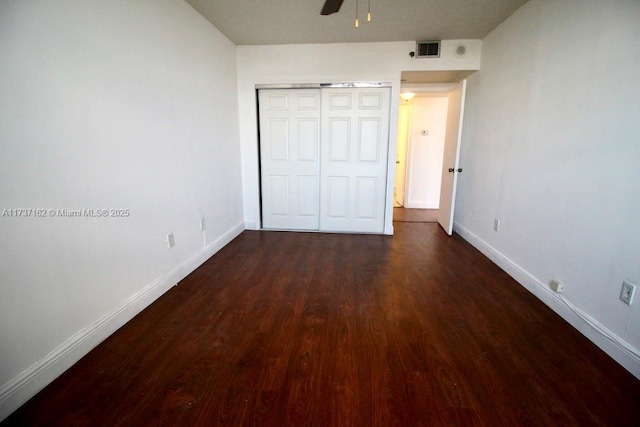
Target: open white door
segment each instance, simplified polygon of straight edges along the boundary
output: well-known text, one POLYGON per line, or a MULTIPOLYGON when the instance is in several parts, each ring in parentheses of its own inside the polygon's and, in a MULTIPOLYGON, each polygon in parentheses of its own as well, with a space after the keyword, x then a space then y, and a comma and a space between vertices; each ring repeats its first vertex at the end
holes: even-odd
POLYGON ((405 204, 405 194, 407 175, 407 151, 410 128, 411 105, 407 103, 401 103, 399 107, 398 133, 396 155, 396 170, 394 184, 394 207, 403 207, 405 204))
POLYGON ((447 120, 443 161, 441 189, 439 209, 438 222, 450 236, 453 231, 453 224, 457 179, 457 174, 463 171, 459 166, 459 160, 460 144, 462 133, 463 117, 466 88, 466 80, 462 80, 449 94, 447 120))

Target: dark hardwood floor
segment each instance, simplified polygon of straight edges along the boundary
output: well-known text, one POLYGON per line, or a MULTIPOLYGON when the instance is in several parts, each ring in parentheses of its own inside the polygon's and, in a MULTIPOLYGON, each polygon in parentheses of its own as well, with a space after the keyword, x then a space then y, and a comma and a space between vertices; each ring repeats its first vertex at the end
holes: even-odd
POLYGON ((159 425, 330 426, 637 426, 640 420, 640 382, 627 372, 458 236, 447 237, 437 224, 397 223, 395 236, 351 235, 247 231, 94 350, 6 420, 2 425, 70 426, 76 425, 133 426, 159 425))
POLYGON ((393 222, 438 222, 438 209, 421 209, 398 207, 394 207, 393 212, 393 222))

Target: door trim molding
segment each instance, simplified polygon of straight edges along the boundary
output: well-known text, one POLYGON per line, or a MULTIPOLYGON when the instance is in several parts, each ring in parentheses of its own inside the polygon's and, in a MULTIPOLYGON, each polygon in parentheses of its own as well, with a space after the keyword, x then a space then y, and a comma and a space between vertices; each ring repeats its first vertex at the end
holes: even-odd
MULTIPOLYGON (((389 212, 393 207, 393 198, 389 196, 390 171, 393 172, 390 156, 392 145, 391 129, 392 121, 392 98, 394 86, 390 81, 374 82, 358 82, 309 83, 256 84, 254 84, 257 106, 258 136, 258 153, 259 203, 260 221, 254 224, 256 229, 285 230, 271 223, 269 228, 265 228, 265 218, 264 187, 262 141, 261 135, 263 131, 262 126, 261 104, 262 104, 261 94, 267 94, 271 89, 275 93, 282 91, 310 90, 329 93, 332 89, 336 89, 335 93, 342 92, 341 89, 348 89, 355 93, 367 92, 369 90, 376 92, 382 92, 387 100, 381 108, 387 112, 384 120, 386 129, 381 135, 386 141, 384 152, 385 162, 384 179, 382 183, 383 194, 376 197, 382 199, 383 207, 379 217, 382 223, 382 229, 378 231, 358 229, 348 230, 330 228, 322 228, 322 208, 320 212, 320 223, 317 229, 326 232, 370 233, 388 235, 393 234, 393 227, 389 223, 392 217, 389 212)), ((314 231, 314 229, 290 227, 286 230, 296 231, 294 230, 314 231)), ((319 196, 319 202, 323 197, 322 192, 319 196)), ((367 111, 372 108, 361 107, 367 111)), ((322 181, 322 171, 319 179, 322 181)), ((319 143, 322 145, 322 136, 319 143)), ((376 157, 382 159, 382 155, 376 157)), ((323 184, 319 183, 321 189, 323 184)))
POLYGON ((356 82, 341 82, 319 83, 294 83, 272 84, 255 84, 255 90, 264 89, 299 89, 310 88, 314 89, 331 88, 373 88, 392 87, 392 82, 365 82, 360 81, 356 82))

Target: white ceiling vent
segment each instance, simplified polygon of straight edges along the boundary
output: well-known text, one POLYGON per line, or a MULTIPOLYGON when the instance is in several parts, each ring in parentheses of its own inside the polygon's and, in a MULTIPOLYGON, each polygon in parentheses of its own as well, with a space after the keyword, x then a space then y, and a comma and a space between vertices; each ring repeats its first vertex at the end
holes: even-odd
POLYGON ((435 58, 440 57, 440 41, 418 41, 416 49, 416 58, 435 58))

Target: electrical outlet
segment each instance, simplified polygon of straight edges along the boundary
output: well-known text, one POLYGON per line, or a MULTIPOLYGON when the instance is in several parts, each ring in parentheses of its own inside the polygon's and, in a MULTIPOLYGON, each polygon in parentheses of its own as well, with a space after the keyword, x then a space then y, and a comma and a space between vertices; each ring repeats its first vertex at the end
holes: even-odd
POLYGON ((634 293, 635 293, 636 285, 633 284, 625 280, 622 285, 621 292, 619 297, 621 301, 622 301, 626 304, 631 305, 633 301, 634 293))
POLYGON ((557 279, 553 279, 550 284, 550 287, 554 292, 558 293, 562 293, 563 291, 564 285, 561 281, 557 279))
POLYGON ((200 221, 200 225, 201 231, 205 231, 206 229, 206 224, 204 216, 200 221))
POLYGON ((493 227, 496 232, 499 231, 500 225, 500 220, 499 218, 495 218, 493 227))
POLYGON ((175 241, 173 233, 169 233, 167 236, 167 240, 168 248, 171 248, 175 246, 175 241))

